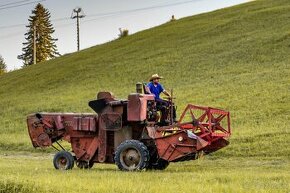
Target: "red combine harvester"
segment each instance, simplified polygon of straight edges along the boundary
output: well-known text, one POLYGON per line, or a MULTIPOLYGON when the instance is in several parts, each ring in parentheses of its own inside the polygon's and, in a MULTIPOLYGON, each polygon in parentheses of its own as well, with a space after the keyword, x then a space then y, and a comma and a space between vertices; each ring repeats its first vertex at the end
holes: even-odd
MULTIPOLYGON (((197 106, 189 104, 181 115, 178 122, 173 122, 172 114, 174 105, 167 106, 168 118, 165 122, 161 123, 159 119, 159 109, 156 105, 153 95, 146 94, 142 94, 140 90, 140 84, 137 84, 137 93, 130 94, 127 100, 116 100, 110 92, 101 92, 97 94, 97 99, 89 102, 89 106, 98 114, 80 113, 38 113, 29 115, 27 119, 28 129, 31 140, 34 147, 53 147, 58 150, 53 159, 53 164, 56 169, 72 169, 75 162, 77 167, 86 169, 92 167, 94 163, 115 163, 120 170, 131 171, 147 169, 152 169, 163 170, 172 162, 198 159, 201 154, 208 154, 229 145, 228 139, 231 134, 229 112, 214 108, 197 106), (67 152, 58 141, 65 140, 71 144, 72 152, 67 152), (60 148, 55 147, 56 143, 60 148)), ((173 104, 171 97, 170 104, 173 104)))

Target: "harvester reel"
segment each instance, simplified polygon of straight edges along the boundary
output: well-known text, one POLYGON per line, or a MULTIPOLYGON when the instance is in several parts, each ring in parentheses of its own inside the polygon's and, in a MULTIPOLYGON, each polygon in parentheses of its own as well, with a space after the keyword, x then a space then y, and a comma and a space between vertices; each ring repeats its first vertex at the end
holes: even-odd
MULTIPOLYGON (((202 149, 204 154, 207 154, 218 150, 228 145, 229 144, 228 139, 231 135, 230 122, 230 112, 215 108, 198 106, 189 104, 186 108, 182 114, 180 118, 179 123, 185 122, 186 116, 191 118, 192 124, 186 124, 180 127, 189 131, 193 134, 199 137, 197 150, 202 149)), ((202 155, 197 155, 196 159, 197 158, 202 155)))
POLYGON ((126 140, 126 141, 120 144, 117 149, 115 153, 115 162, 119 169, 125 171, 136 171, 145 169, 148 165, 149 161, 149 152, 146 146, 141 142, 137 140, 126 140))
POLYGON ((73 168, 74 166, 74 158, 71 153, 70 153, 66 151, 60 151, 56 153, 53 159, 53 162, 55 169, 64 170, 69 170, 73 168))

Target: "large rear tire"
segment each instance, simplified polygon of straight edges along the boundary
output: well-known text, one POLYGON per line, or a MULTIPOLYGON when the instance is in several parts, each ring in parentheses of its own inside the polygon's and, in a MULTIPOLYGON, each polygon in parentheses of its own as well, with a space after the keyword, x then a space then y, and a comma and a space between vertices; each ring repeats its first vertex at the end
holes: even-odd
POLYGON ((139 171, 144 169, 148 166, 149 160, 149 152, 146 146, 141 142, 137 140, 126 140, 126 141, 120 144, 116 150, 114 159, 116 164, 120 170, 125 171, 139 171))
POLYGON ((74 158, 71 153, 70 153, 66 151, 60 151, 56 153, 53 159, 53 164, 55 168, 55 169, 64 170, 69 170, 73 168, 74 166, 74 158))

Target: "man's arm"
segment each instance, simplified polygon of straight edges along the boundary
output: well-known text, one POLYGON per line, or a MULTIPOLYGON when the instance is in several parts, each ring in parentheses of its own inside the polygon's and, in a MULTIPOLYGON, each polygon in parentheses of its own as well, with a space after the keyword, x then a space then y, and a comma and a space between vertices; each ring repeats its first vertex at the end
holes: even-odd
POLYGON ((146 84, 145 89, 148 94, 152 94, 148 86, 146 84))
POLYGON ((166 96, 171 97, 171 95, 165 90, 163 90, 163 92, 166 96))

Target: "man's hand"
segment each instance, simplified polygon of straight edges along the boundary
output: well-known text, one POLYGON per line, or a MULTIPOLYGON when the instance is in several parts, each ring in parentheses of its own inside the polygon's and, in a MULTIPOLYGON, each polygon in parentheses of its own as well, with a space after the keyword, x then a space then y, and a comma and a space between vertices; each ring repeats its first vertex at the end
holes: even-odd
POLYGON ((171 98, 171 95, 165 90, 162 92, 167 96, 171 98))

